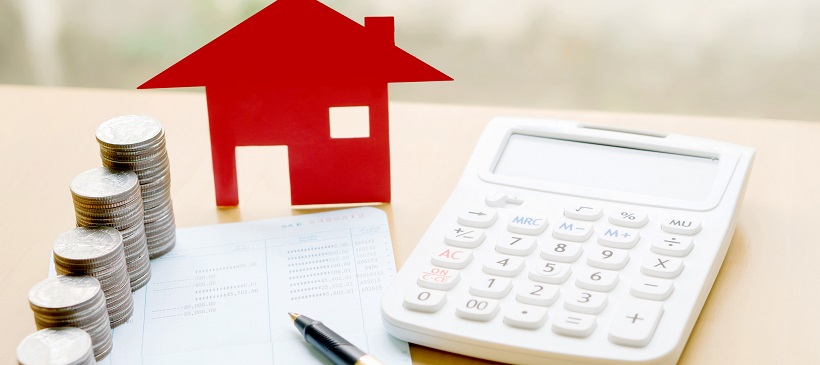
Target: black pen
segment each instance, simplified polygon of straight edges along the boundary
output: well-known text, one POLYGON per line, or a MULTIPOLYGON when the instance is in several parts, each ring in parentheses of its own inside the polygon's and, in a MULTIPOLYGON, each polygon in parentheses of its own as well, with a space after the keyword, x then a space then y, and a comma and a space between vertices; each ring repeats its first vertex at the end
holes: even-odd
POLYGON ((288 312, 295 325, 307 342, 315 347, 332 361, 335 365, 383 365, 381 362, 372 356, 365 353, 361 350, 330 329, 321 322, 296 313, 288 312))

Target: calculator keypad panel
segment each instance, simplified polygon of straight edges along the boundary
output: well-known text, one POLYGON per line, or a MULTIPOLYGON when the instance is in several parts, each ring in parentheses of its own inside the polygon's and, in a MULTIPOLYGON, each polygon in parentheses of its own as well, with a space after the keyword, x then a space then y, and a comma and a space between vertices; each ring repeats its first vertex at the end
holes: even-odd
POLYGON ((685 259, 695 249, 702 224, 695 217, 656 217, 643 210, 590 202, 573 202, 562 207, 546 204, 539 206, 533 202, 508 208, 491 193, 487 197, 488 204, 463 207, 452 219, 452 226, 441 233, 441 243, 430 251, 430 262, 419 273, 417 285, 408 287, 403 306, 409 310, 433 315, 441 311, 453 311, 444 315, 468 321, 485 322, 501 319, 505 326, 536 331, 548 326, 552 333, 560 336, 583 339, 599 331, 606 331, 609 342, 618 346, 641 348, 651 343, 656 329, 663 319, 665 301, 674 295, 675 281, 686 269, 685 259), (610 307, 613 313, 603 322, 599 315, 610 307), (443 306, 444 301, 455 303, 453 307, 443 306), (621 280, 627 270, 630 280, 621 280), (647 244, 638 245, 643 240, 652 240, 647 244), (616 294, 614 289, 626 286, 616 294), (637 259, 637 264, 627 265, 637 259))

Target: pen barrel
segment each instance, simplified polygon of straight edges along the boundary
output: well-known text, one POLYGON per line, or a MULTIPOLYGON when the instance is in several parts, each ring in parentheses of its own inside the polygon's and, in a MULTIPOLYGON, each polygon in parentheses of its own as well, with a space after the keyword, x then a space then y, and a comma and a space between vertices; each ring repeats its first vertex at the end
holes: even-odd
POLYGON ((335 365, 351 365, 356 364, 359 359, 366 355, 363 351, 358 348, 324 325, 320 321, 307 326, 304 332, 306 341, 313 345, 331 360, 335 365))

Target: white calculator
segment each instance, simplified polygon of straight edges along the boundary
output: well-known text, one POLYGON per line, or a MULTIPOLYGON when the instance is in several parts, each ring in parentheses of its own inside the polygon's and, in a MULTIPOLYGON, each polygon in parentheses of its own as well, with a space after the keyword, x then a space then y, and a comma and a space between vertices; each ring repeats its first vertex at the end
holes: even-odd
POLYGON ((592 126, 574 122, 500 117, 488 123, 458 184, 383 296, 382 309, 386 329, 394 336, 412 343, 475 357, 516 364, 674 364, 678 360, 717 275, 729 246, 754 155, 753 148, 693 137, 592 126))

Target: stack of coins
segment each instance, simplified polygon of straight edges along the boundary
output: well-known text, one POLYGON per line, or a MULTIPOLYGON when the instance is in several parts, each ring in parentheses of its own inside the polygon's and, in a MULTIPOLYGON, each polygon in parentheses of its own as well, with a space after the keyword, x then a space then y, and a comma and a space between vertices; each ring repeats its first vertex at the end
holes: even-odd
POLYGON ((28 336, 19 344, 16 351, 19 365, 92 365, 96 364, 92 346, 92 340, 86 331, 73 327, 56 327, 43 329, 28 336))
POLYGON ((118 230, 105 226, 96 227, 80 227, 59 236, 53 244, 53 252, 56 272, 61 275, 88 275, 93 276, 100 282, 106 301, 110 323, 112 328, 116 327, 126 322, 133 313, 133 301, 130 288, 130 281, 127 269, 121 234, 118 230))
POLYGON ((172 250, 175 245, 175 223, 170 192, 170 166, 165 147, 165 131, 157 120, 149 116, 127 115, 113 118, 103 123, 97 128, 96 137, 100 145, 100 152, 103 166, 118 170, 132 170, 138 175, 142 191, 145 228, 150 259, 156 258, 172 250))
POLYGON ((29 293, 29 302, 34 314, 35 323, 38 330, 56 327, 77 327, 87 332, 90 336, 95 357, 98 361, 107 356, 113 349, 112 334, 104 297, 99 281, 92 276, 56 276, 42 281, 34 286, 29 293))
POLYGON ((75 177, 70 184, 75 210, 77 225, 81 227, 96 226, 108 226, 121 231, 127 269, 129 275, 131 290, 135 291, 147 284, 151 277, 149 257, 143 220, 143 209, 140 188, 136 174, 130 171, 117 171, 102 167, 84 172, 75 177))

